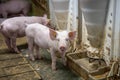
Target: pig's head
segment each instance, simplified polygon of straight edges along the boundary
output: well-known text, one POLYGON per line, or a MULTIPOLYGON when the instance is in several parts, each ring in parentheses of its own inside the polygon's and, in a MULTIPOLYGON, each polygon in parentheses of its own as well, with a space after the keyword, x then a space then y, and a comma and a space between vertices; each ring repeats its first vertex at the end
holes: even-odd
POLYGON ((57 46, 55 47, 57 47, 59 52, 63 55, 65 53, 69 46, 70 41, 74 39, 76 34, 76 31, 70 31, 72 32, 64 31, 56 31, 52 29, 50 29, 50 35, 51 39, 56 41, 57 42, 57 46))
POLYGON ((48 19, 46 14, 45 13, 41 20, 41 23, 46 26, 49 26, 50 24, 50 19, 48 19))

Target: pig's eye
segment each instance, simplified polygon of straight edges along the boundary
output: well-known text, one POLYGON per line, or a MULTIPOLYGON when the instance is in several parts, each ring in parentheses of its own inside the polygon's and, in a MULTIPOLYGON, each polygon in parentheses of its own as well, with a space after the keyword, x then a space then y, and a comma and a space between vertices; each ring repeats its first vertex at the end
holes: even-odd
POLYGON ((69 41, 69 39, 66 39, 66 41, 69 41))

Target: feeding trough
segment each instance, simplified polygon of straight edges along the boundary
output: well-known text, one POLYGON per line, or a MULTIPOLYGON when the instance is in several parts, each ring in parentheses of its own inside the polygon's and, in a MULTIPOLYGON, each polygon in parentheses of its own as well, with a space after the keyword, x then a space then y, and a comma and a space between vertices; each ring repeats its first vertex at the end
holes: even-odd
POLYGON ((91 79, 92 80, 97 80, 106 79, 108 72, 109 74, 110 68, 109 66, 108 68, 103 60, 101 60, 101 64, 99 64, 99 60, 96 60, 92 62, 90 62, 88 57, 87 56, 87 52, 83 52, 79 53, 71 53, 67 54, 67 63, 70 69, 78 75, 83 77, 83 79, 87 80, 91 79))

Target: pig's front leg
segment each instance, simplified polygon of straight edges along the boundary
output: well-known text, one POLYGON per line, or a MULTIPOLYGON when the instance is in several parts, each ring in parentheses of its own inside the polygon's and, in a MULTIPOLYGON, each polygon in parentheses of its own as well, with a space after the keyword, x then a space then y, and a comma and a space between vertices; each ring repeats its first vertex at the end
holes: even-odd
POLYGON ((20 52, 17 47, 16 44, 16 36, 12 36, 11 39, 11 45, 15 52, 20 53, 20 52))
POLYGON ((66 66, 67 66, 66 58, 65 57, 65 53, 63 53, 62 56, 62 61, 65 67, 66 66))
POLYGON ((35 61, 35 59, 33 54, 34 50, 33 52, 34 48, 34 42, 32 38, 28 38, 28 42, 29 54, 29 58, 33 61, 35 61))
POLYGON ((56 70, 56 57, 55 53, 53 49, 50 49, 51 56, 52 60, 52 66, 51 64, 52 70, 56 70))

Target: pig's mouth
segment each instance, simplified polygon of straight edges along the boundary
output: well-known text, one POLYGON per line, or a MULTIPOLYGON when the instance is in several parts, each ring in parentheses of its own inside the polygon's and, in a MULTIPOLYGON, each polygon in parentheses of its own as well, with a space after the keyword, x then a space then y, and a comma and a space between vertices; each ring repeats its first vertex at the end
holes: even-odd
POLYGON ((60 53, 63 54, 67 51, 65 50, 59 50, 60 53))
POLYGON ((64 52, 66 51, 66 49, 62 49, 59 51, 64 52))
POLYGON ((62 46, 58 49, 62 52, 65 52, 66 51, 66 47, 62 46))

